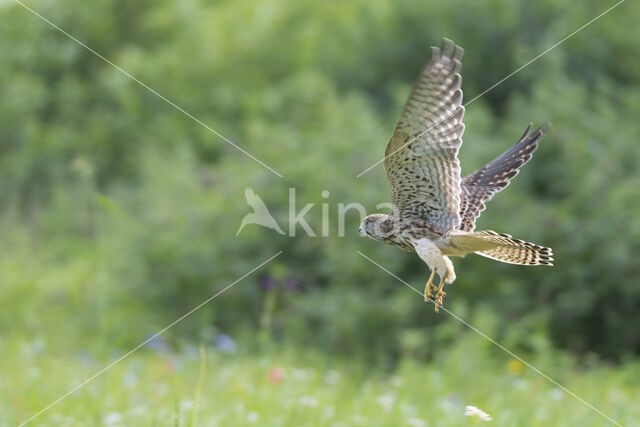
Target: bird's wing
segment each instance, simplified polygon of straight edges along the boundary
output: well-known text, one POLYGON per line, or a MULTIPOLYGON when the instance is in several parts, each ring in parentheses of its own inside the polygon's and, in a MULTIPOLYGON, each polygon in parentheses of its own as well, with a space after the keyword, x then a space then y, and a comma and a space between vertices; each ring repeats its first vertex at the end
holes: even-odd
POLYGON ((459 229, 463 231, 473 231, 475 227, 475 222, 485 208, 485 202, 489 201, 495 194, 508 186, 511 179, 517 175, 520 167, 529 161, 537 147, 540 139, 550 128, 550 124, 545 124, 530 134, 531 125, 529 125, 520 139, 511 148, 479 170, 463 178, 461 186, 461 208, 460 212, 461 222, 459 229))
POLYGON ((395 213, 402 218, 424 220, 442 234, 457 228, 460 222, 460 168, 457 156, 461 145, 464 128, 461 83, 461 61, 463 49, 445 38, 441 49, 432 47, 432 55, 415 84, 385 152, 385 167, 390 186, 395 213))

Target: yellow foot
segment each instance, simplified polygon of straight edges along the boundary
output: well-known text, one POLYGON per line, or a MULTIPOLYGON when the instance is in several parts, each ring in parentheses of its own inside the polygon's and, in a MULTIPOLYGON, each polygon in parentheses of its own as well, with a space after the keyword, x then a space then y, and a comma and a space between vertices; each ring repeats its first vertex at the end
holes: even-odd
POLYGON ((437 286, 432 283, 427 283, 426 287, 425 288, 424 300, 426 303, 430 303, 434 301, 435 297, 435 294, 431 291, 437 291, 437 286))
POLYGON ((438 288, 434 285, 433 281, 435 274, 435 269, 433 269, 431 274, 425 286, 424 295, 424 300, 426 303, 430 303, 434 298, 432 291, 436 291, 438 288))
POLYGON ((443 290, 444 285, 447 277, 448 276, 448 272, 447 272, 441 277, 439 285, 437 289, 437 293, 435 299, 435 305, 434 309, 437 314, 439 311, 439 307, 443 307, 443 298, 446 299, 446 294, 443 290))
POLYGON ((435 298, 435 312, 438 313, 439 311, 439 307, 443 307, 443 298, 446 299, 446 292, 443 291, 439 289, 435 298))

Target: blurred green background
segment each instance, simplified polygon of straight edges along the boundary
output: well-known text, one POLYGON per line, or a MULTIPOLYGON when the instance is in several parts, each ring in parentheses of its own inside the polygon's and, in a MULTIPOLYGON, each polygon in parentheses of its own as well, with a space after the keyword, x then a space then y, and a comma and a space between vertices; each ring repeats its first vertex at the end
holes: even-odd
MULTIPOLYGON (((28 1, 30 7, 282 174, 276 176, 13 1, 4 0, 0 10, 0 426, 20 423, 280 250, 283 254, 33 421, 34 425, 469 425, 461 408, 472 403, 490 412, 498 425, 603 425, 608 421, 445 313, 435 315, 418 295, 356 253, 357 249, 421 290, 429 269, 415 256, 358 236, 359 213, 348 211, 345 237, 337 237, 338 203, 360 202, 372 213, 389 198, 383 167, 355 176, 379 160, 412 84, 429 55, 429 47, 447 36, 466 49, 462 67, 466 102, 616 3, 596 1, 338 1, 246 0, 28 1), (294 238, 250 224, 236 237, 241 218, 250 211, 242 191, 250 185, 287 231, 289 208, 288 188, 296 188, 297 208, 316 203, 306 218, 319 236, 322 203, 329 203, 330 237, 308 237, 299 226, 294 238)), ((554 124, 532 160, 504 193, 489 203, 477 229, 491 229, 554 248, 554 268, 517 267, 474 256, 454 260, 459 280, 448 290, 447 308, 626 426, 640 418, 640 365, 640 219, 640 60, 640 6, 628 0, 468 106, 461 160, 464 174, 472 172, 511 146, 530 122, 554 124)))

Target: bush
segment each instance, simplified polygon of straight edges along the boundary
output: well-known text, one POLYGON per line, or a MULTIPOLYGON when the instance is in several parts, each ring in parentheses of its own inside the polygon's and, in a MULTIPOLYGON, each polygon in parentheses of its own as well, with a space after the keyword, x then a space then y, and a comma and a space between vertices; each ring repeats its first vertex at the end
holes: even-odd
MULTIPOLYGON (((253 226, 234 236, 247 209, 241 192, 249 185, 264 199, 281 225, 288 223, 288 187, 295 187, 300 204, 316 203, 308 218, 319 233, 322 203, 330 203, 330 224, 335 234, 338 203, 361 202, 371 212, 389 198, 382 166, 356 179, 356 175, 380 158, 409 88, 433 45, 446 35, 465 47, 464 88, 468 101, 590 19, 602 6, 598 3, 539 2, 534 5, 506 1, 468 5, 462 2, 360 1, 344 3, 308 2, 139 2, 123 5, 103 0, 91 4, 69 0, 62 6, 37 1, 33 8, 285 176, 281 179, 19 6, 0 5, 0 42, 5 47, 0 67, 0 197, 3 211, 0 235, 11 250, 2 260, 1 315, 18 327, 38 331, 54 326, 85 337, 97 333, 129 344, 175 319, 280 250, 285 253, 178 326, 195 338, 212 330, 261 330, 274 340, 285 338, 347 354, 397 354, 398 345, 429 358, 429 349, 411 347, 411 331, 428 328, 447 336, 442 316, 435 318, 417 295, 355 253, 359 249, 420 289, 427 277, 427 267, 415 256, 357 237, 358 213, 351 211, 346 220, 347 238, 285 237, 253 226), (264 290, 264 283, 297 284, 273 294, 264 290)), ((498 264, 472 256, 456 263, 459 278, 448 294, 464 308, 489 307, 506 321, 499 335, 508 339, 513 323, 531 333, 543 330, 558 344, 579 353, 594 351, 612 359, 640 351, 637 333, 639 290, 637 198, 640 97, 640 69, 633 55, 640 9, 625 3, 468 106, 462 160, 465 173, 475 170, 510 146, 529 122, 551 121, 554 126, 535 157, 506 192, 491 202, 479 225, 554 247, 557 265, 552 269, 531 269, 498 264)), ((520 345, 529 345, 523 331, 520 345)))

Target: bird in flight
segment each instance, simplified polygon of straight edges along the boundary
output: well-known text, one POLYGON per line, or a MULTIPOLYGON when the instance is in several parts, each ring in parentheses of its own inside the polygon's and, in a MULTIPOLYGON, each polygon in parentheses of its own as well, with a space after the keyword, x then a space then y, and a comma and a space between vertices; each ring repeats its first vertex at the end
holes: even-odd
POLYGON ((436 313, 447 295, 443 290, 444 284, 453 283, 456 277, 450 256, 464 256, 472 252, 501 262, 524 265, 552 265, 552 250, 493 231, 474 231, 476 219, 485 208, 485 202, 507 186, 536 150, 539 140, 549 128, 548 123, 530 133, 531 124, 514 146, 476 172, 462 178, 458 156, 464 130, 461 82, 461 61, 464 50, 445 38, 441 48, 432 47, 431 57, 414 86, 386 149, 384 163, 392 198, 392 214, 373 214, 365 217, 360 224, 360 232, 372 238, 418 254, 431 270, 424 292, 425 303, 434 300, 436 313), (436 272, 440 279, 437 287, 434 283, 436 272))

